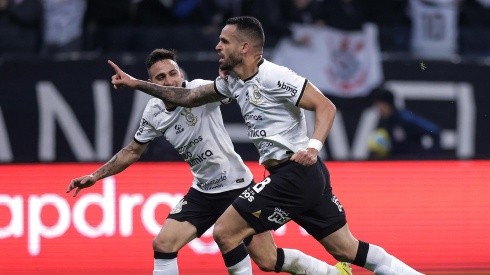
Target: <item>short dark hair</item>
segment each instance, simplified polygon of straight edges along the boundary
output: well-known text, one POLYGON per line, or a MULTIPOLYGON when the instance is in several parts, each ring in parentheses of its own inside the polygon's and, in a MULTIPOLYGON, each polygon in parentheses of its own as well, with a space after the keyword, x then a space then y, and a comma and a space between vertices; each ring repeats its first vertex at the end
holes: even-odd
POLYGON ((149 70, 153 64, 154 64, 159 61, 168 59, 172 60, 176 62, 177 57, 176 52, 177 51, 160 48, 161 49, 156 49, 151 52, 148 57, 146 61, 146 66, 147 70, 149 70))
POLYGON ((260 21, 257 18, 249 16, 238 16, 240 17, 235 17, 227 19, 226 25, 236 25, 239 31, 245 33, 249 37, 253 39, 257 42, 258 46, 263 47, 265 41, 265 37, 262 25, 260 21))

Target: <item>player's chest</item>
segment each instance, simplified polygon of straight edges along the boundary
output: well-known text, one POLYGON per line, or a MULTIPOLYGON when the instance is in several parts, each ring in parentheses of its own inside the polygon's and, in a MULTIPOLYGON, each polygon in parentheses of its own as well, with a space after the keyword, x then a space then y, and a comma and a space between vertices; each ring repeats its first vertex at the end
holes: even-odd
POLYGON ((166 116, 161 118, 156 118, 159 122, 158 130, 162 132, 166 137, 172 139, 176 137, 188 136, 195 132, 201 126, 202 120, 204 116, 202 108, 181 108, 179 111, 171 114, 166 114, 166 116))
POLYGON ((233 94, 238 103, 243 110, 256 109, 265 109, 269 107, 276 100, 272 97, 271 97, 267 90, 263 88, 260 84, 253 83, 251 84, 247 84, 235 89, 235 91, 233 94))

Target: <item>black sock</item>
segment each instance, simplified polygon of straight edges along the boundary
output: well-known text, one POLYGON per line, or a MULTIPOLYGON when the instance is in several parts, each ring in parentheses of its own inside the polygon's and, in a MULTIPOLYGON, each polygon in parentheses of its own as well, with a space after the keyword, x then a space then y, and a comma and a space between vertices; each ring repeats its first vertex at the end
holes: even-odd
POLYGON ((244 259, 248 256, 248 252, 243 242, 240 245, 225 254, 223 254, 223 258, 226 266, 230 267, 235 265, 244 259))
POLYGON ((359 241, 359 246, 357 251, 356 256, 352 264, 362 267, 365 265, 369 248, 369 244, 365 242, 361 241, 359 241))
POLYGON ((275 268, 275 272, 277 273, 281 272, 285 259, 285 255, 283 249, 281 248, 277 248, 277 258, 275 268))
POLYGON ((178 252, 166 253, 162 252, 154 251, 154 259, 172 259, 177 258, 177 256, 178 252))

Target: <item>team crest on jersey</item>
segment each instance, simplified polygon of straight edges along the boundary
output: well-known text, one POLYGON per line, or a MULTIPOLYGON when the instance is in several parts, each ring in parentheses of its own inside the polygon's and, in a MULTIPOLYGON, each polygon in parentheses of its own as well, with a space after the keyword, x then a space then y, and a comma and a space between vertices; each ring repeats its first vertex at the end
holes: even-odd
POLYGON ((250 88, 249 87, 248 96, 249 100, 252 104, 257 105, 262 101, 262 97, 263 98, 259 88, 257 85, 253 85, 250 90, 250 88))
POLYGON ((182 207, 187 204, 187 203, 188 202, 183 199, 181 199, 177 205, 171 210, 170 214, 176 214, 182 211, 182 207))
POLYGON ((197 122, 198 119, 197 118, 192 112, 192 109, 190 108, 185 108, 184 107, 183 112, 180 113, 185 117, 187 125, 192 126, 194 126, 197 122))

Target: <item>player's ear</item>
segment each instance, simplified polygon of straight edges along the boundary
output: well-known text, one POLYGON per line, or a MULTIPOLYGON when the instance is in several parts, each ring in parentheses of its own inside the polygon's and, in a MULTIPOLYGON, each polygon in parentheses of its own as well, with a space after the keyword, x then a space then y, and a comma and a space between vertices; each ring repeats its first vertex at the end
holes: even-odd
POLYGON ((246 42, 243 42, 241 46, 241 50, 240 51, 242 54, 248 52, 250 49, 250 45, 251 47, 250 43, 246 42))

